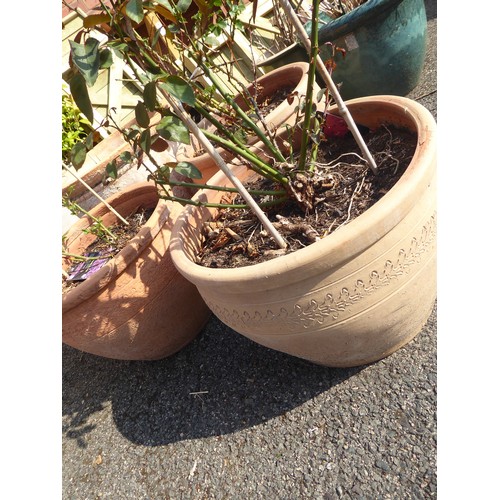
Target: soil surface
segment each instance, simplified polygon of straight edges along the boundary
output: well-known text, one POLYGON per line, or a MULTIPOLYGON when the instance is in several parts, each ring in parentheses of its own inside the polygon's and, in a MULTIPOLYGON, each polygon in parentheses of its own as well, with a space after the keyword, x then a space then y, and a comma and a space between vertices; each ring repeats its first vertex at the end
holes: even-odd
MULTIPOLYGON (((364 138, 379 170, 375 176, 360 154, 359 147, 350 133, 345 137, 322 143, 319 150, 315 175, 290 172, 291 188, 299 198, 300 204, 290 200, 265 210, 268 217, 286 241, 288 247, 281 250, 250 209, 222 209, 215 220, 205 224, 205 240, 198 258, 198 263, 206 267, 219 268, 230 268, 256 264, 297 250, 315 242, 355 219, 380 199, 395 185, 411 161, 416 147, 416 134, 390 126, 381 128, 374 132, 365 131, 364 138)), ((271 180, 260 179, 246 185, 247 189, 280 189, 271 180)), ((269 197, 254 197, 260 203, 269 201, 269 197)), ((234 203, 244 203, 238 195, 234 203)))
POLYGON ((258 103, 258 108, 261 114, 265 117, 281 104, 284 101, 290 98, 294 98, 291 94, 294 88, 294 86, 285 87, 277 90, 271 95, 263 98, 261 93, 265 90, 262 86, 256 85, 256 93, 251 97, 255 98, 258 103))
MULTIPOLYGON (((141 209, 135 213, 123 218, 128 222, 128 225, 122 222, 116 223, 108 228, 114 236, 114 238, 105 235, 98 235, 95 241, 86 249, 85 254, 102 251, 108 261, 119 253, 139 231, 147 221, 154 211, 152 207, 151 209, 141 209)), ((78 286, 83 281, 71 281, 63 276, 62 287, 63 294, 68 291, 78 286)), ((70 273, 73 266, 86 259, 81 259, 73 258, 70 268, 67 272, 70 273)))

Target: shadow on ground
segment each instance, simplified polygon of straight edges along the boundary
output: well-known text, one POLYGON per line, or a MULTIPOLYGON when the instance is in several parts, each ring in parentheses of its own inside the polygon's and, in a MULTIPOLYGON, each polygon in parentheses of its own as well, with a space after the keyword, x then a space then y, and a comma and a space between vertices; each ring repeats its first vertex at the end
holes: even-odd
POLYGON ((93 430, 92 416, 110 402, 116 427, 129 441, 142 445, 157 446, 182 440, 221 435, 244 429, 285 413, 362 370, 364 368, 338 369, 322 367, 261 346, 236 333, 212 317, 200 336, 178 353, 163 360, 151 362, 136 362, 111 360, 84 353, 63 345, 63 412, 66 424, 63 430, 67 438, 77 439, 79 446, 86 447, 85 435, 93 430))
POLYGON ((426 11, 426 15, 428 20, 435 19, 437 18, 437 0, 424 0, 425 7, 426 11))

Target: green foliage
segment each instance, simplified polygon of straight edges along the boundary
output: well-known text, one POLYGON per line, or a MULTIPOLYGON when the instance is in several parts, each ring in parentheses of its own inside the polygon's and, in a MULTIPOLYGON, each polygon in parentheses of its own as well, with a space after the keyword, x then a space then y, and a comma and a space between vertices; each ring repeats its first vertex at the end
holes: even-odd
POLYGON ((88 119, 91 122, 93 122, 93 110, 84 77, 80 73, 76 73, 71 79, 69 83, 70 87, 71 94, 77 106, 88 119))
POLYGON ((149 129, 146 129, 141 132, 140 137, 140 141, 139 143, 142 150, 143 151, 147 154, 150 152, 152 139, 151 138, 151 133, 149 129))
POLYGON ((111 242, 109 243, 115 242, 117 238, 113 232, 105 226, 101 219, 93 216, 76 202, 71 200, 69 196, 63 196, 62 201, 62 206, 67 208, 71 214, 81 217, 82 215, 86 215, 92 220, 92 224, 87 229, 83 230, 84 233, 93 234, 104 241, 111 242))
POLYGON ((189 105, 190 106, 195 106, 196 102, 196 99, 193 88, 182 78, 178 76, 173 75, 165 78, 165 80, 159 84, 159 87, 163 89, 170 94, 181 101, 181 102, 189 105))
POLYGON ((156 128, 159 135, 163 138, 167 140, 176 141, 186 144, 190 144, 190 137, 189 132, 186 127, 178 117, 174 115, 167 115, 161 119, 156 128))
MULTIPOLYGON (((152 143, 159 137, 171 141, 189 144, 191 137, 188 126, 192 127, 193 121, 188 114, 206 119, 212 131, 202 130, 215 147, 219 146, 236 155, 258 173, 282 184, 281 198, 284 191, 290 194, 291 169, 281 167, 290 163, 279 148, 275 139, 275 132, 261 126, 260 111, 255 112, 256 100, 233 76, 232 64, 213 64, 209 56, 211 50, 208 44, 215 43, 215 37, 222 35, 228 44, 232 43, 234 31, 243 27, 237 18, 245 7, 243 1, 209 0, 193 15, 187 13, 192 0, 157 0, 153 2, 138 0, 118 0, 107 11, 105 33, 108 41, 102 46, 85 31, 80 34, 88 37, 85 42, 71 45, 74 75, 71 81, 71 89, 74 100, 85 115, 91 119, 92 113, 88 90, 96 81, 99 68, 110 64, 111 56, 121 57, 135 73, 136 78, 143 84, 143 90, 134 110, 137 124, 121 132, 131 147, 130 161, 137 160, 138 165, 146 165, 145 157, 156 166, 156 171, 150 175, 157 184, 165 188, 166 197, 178 201, 165 186, 172 180, 170 174, 174 170, 192 179, 202 179, 201 173, 189 162, 157 164, 151 152, 152 143), (248 146, 249 135, 264 143, 265 159, 248 146), (150 13, 161 20, 165 40, 160 43, 157 21, 153 20, 154 28, 148 25, 150 13), (234 94, 239 92, 251 109, 246 111, 236 103, 234 94), (149 115, 157 111, 163 118, 153 126, 149 115), (192 65, 184 62, 184 54, 195 64, 197 75, 192 74, 192 65), (211 82, 205 88, 201 81, 211 82), (199 73, 204 79, 196 79, 199 73)), ((314 115, 312 93, 315 71, 311 63, 308 93, 304 101, 309 106, 298 105, 297 124, 307 114, 314 115)), ((319 142, 319 136, 314 135, 317 128, 314 121, 305 126, 302 144, 306 146, 308 141, 319 142)), ((74 163, 81 164, 87 148, 79 145, 75 150, 74 163)), ((116 160, 106 166, 106 175, 113 177, 117 175, 116 160)), ((311 168, 302 161, 301 170, 311 168)), ((98 29, 97 18, 92 23, 98 29)))
POLYGON ((149 116, 148 111, 145 104, 141 101, 140 101, 136 104, 135 111, 135 117, 137 122, 141 127, 146 128, 149 126, 150 120, 149 116))
POLYGON ((86 139, 91 129, 91 124, 86 118, 82 117, 80 110, 70 96, 63 92, 62 97, 62 156, 63 162, 68 163, 73 162, 72 155, 72 149, 76 148, 73 155, 78 155, 78 151, 82 147, 77 145, 86 139))
POLYGON ((178 10, 182 13, 185 13, 188 9, 192 3, 192 0, 179 0, 176 6, 178 10))
POLYGON ((201 179, 202 175, 195 165, 189 162, 179 162, 174 165, 174 170, 183 175, 189 178, 194 179, 201 179))
POLYGON ((71 162, 77 170, 84 164, 86 157, 87 149, 84 142, 79 142, 72 148, 70 156, 71 162))
POLYGON ((154 112, 156 105, 156 86, 155 82, 149 82, 144 86, 144 90, 143 95, 145 105, 150 112, 154 112))
POLYGON ((71 40, 69 42, 73 62, 77 67, 84 78, 89 87, 93 86, 97 79, 100 60, 99 49, 99 41, 93 38, 88 38, 84 44, 81 44, 71 40))
POLYGON ((125 12, 130 19, 135 22, 139 23, 143 20, 144 16, 143 5, 142 0, 129 0, 127 3, 125 12))
POLYGON ((116 180, 118 176, 118 169, 116 159, 113 159, 113 160, 107 163, 105 170, 105 176, 116 180))
POLYGON ((100 60, 99 69, 104 69, 108 68, 112 65, 113 61, 113 54, 111 50, 107 48, 104 48, 100 53, 99 62, 100 60))

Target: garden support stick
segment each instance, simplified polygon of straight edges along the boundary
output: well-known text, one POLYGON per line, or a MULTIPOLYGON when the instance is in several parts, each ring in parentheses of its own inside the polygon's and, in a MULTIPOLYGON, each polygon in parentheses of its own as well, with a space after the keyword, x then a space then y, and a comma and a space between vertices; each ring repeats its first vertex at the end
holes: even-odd
POLYGON ((174 110, 176 114, 185 124, 191 132, 201 144, 236 188, 245 201, 254 212, 265 228, 281 248, 286 248, 286 242, 272 224, 265 214, 240 181, 232 172, 218 152, 185 110, 172 96, 165 92, 164 95, 167 100, 174 110))
POLYGON ((83 184, 86 188, 87 189, 103 203, 104 203, 106 207, 120 219, 124 224, 129 225, 128 221, 127 221, 96 192, 84 181, 72 171, 63 163, 63 168, 73 175, 79 182, 83 184))
MULTIPOLYGON (((321 58, 318 53, 316 60, 316 67, 324 80, 329 90, 333 96, 339 109, 339 112, 346 122, 348 127, 355 139, 363 154, 363 156, 374 174, 377 174, 377 166, 349 111, 340 95, 338 90, 321 58)), ((296 14, 288 0, 279 0, 282 7, 293 23, 304 46, 310 55, 311 53, 311 44, 308 36, 300 20, 296 14)))

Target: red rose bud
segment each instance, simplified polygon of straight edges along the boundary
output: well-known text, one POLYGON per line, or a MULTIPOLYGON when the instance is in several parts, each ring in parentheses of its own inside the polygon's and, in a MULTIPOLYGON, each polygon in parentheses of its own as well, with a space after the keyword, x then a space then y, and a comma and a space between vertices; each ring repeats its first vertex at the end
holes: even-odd
POLYGON ((323 130, 324 133, 327 138, 344 137, 349 131, 348 127, 344 119, 338 116, 331 114, 326 114, 326 118, 323 130))

